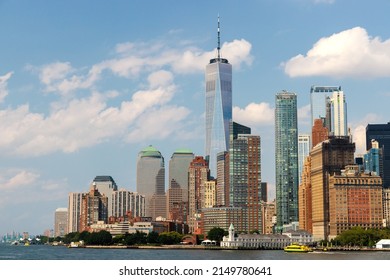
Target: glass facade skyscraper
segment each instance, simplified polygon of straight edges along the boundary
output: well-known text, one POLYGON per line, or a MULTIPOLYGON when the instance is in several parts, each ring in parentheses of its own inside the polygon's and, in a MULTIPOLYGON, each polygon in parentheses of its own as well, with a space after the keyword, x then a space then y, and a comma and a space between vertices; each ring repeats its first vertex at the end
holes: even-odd
POLYGON ((145 196, 145 202, 146 216, 150 217, 154 220, 156 217, 161 216, 166 217, 166 208, 165 185, 165 170, 164 159, 160 152, 155 147, 149 146, 139 152, 137 163, 137 192, 140 194, 145 196))
POLYGON ((380 161, 381 167, 380 174, 382 178, 384 188, 390 188, 390 121, 386 124, 368 124, 366 128, 366 147, 367 151, 372 148, 372 144, 371 140, 375 140, 379 143, 379 147, 378 147, 381 151, 380 157, 380 161))
POLYGON ((217 153, 229 150, 229 123, 232 119, 232 66, 227 59, 221 58, 220 54, 219 33, 219 20, 218 23, 218 53, 216 58, 211 59, 209 64, 206 67, 205 77, 206 83, 206 131, 205 154, 209 161, 210 175, 212 176, 216 176, 217 170, 217 153))
POLYGON ((277 224, 276 231, 283 231, 283 226, 298 221, 298 151, 297 106, 297 95, 294 93, 284 91, 276 94, 275 119, 275 146, 276 188, 277 220, 277 224))
POLYGON ((313 127, 315 119, 325 119, 327 118, 326 105, 327 101, 327 97, 328 97, 333 94, 333 92, 342 90, 341 89, 341 87, 327 86, 312 86, 310 91, 311 111, 311 124, 313 127))

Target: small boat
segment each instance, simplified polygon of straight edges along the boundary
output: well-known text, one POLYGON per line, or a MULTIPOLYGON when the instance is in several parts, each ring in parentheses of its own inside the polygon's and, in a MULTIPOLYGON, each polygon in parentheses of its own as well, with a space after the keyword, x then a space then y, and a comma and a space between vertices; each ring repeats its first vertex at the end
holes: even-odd
POLYGON ((300 252, 305 253, 313 251, 311 249, 311 248, 305 245, 300 245, 296 243, 293 243, 293 244, 286 246, 284 249, 285 252, 300 252))

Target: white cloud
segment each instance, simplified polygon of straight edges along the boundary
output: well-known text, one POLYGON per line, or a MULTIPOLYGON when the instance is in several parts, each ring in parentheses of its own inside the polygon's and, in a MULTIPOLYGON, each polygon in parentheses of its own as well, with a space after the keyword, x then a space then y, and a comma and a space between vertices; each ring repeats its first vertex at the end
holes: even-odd
POLYGON ((30 171, 22 170, 14 171, 16 170, 9 170, 4 174, 0 174, 0 190, 9 190, 13 191, 18 190, 20 191, 20 188, 24 188, 31 185, 35 183, 36 181, 40 176, 40 175, 30 171))
MULTIPOLYGON (((37 156, 58 151, 69 153, 76 151, 84 147, 89 147, 114 138, 120 138, 126 141, 141 141, 148 138, 162 139, 176 134, 176 130, 184 125, 190 113, 189 109, 171 104, 177 89, 174 83, 174 75, 192 73, 202 73, 210 58, 215 57, 215 53, 200 50, 187 44, 171 46, 172 43, 159 42, 151 44, 147 42, 136 43, 129 42, 116 45, 114 57, 97 63, 88 68, 75 69, 70 62, 57 62, 38 67, 29 66, 29 69, 38 70, 41 83, 45 86, 45 91, 61 95, 60 99, 50 103, 50 112, 46 114, 32 112, 27 103, 14 108, 9 107, 0 111, 0 116, 4 121, 0 123, 0 129, 2 133, 0 140, 0 151, 7 154, 27 156, 37 156), (108 89, 103 93, 99 92, 97 82, 101 80, 105 82, 112 77, 103 72, 108 72, 119 78, 133 79, 140 78, 139 90, 133 92, 130 99, 123 100, 118 104, 116 100, 109 103, 107 99, 113 99, 121 95, 117 90, 108 89), (83 97, 76 95, 82 89, 83 97)), ((242 64, 250 65, 252 59, 250 53, 252 44, 242 39, 223 44, 222 53, 237 68, 242 64)))
POLYGON ((125 139, 131 137, 133 142, 137 139, 126 135, 133 135, 135 131, 142 131, 142 136, 138 135, 139 142, 146 137, 166 138, 168 134, 174 132, 169 128, 173 123, 177 128, 180 121, 183 121, 190 111, 186 108, 167 105, 172 99, 176 90, 173 80, 173 76, 167 71, 158 71, 149 75, 149 85, 146 89, 135 92, 130 100, 121 102, 119 106, 107 106, 107 95, 96 92, 86 98, 74 99, 62 106, 54 106, 52 111, 48 116, 31 112, 28 105, 22 105, 15 109, 10 108, 0 111, 2 137, 0 139, 0 149, 3 153, 27 156, 36 156, 57 151, 68 153, 76 151, 81 148, 95 145, 114 137, 125 139))
POLYGON ((297 109, 298 110, 298 123, 301 125, 308 125, 310 128, 311 124, 311 109, 310 104, 309 104, 297 109))
POLYGON ((4 100, 4 98, 8 95, 8 91, 7 84, 8 86, 8 81, 11 77, 13 74, 13 72, 9 72, 3 76, 0 76, 0 102, 1 104, 4 100))
POLYGON ((356 154, 362 154, 366 153, 366 128, 367 124, 372 123, 379 123, 381 120, 380 116, 379 116, 375 114, 371 113, 364 116, 364 118, 359 121, 355 123, 351 124, 351 128, 352 138, 355 143, 356 147, 356 154))
POLYGON ((273 125, 274 121, 274 109, 267 103, 262 102, 260 103, 252 103, 248 104, 245 108, 233 107, 233 120, 241 124, 248 126, 271 125, 273 125))
POLYGON ((317 4, 323 4, 321 3, 326 4, 332 4, 336 1, 334 0, 314 0, 314 3, 317 4))
POLYGON ((190 112, 187 108, 183 107, 171 106, 165 106, 158 109, 150 111, 146 114, 142 115, 136 125, 127 136, 127 141, 132 142, 138 142, 143 141, 147 139, 151 139, 158 140, 167 138, 168 136, 177 137, 181 137, 181 130, 183 127, 182 121, 188 116, 190 112))
POLYGON ((308 51, 306 55, 299 54, 282 64, 286 74, 291 77, 308 76, 354 77, 386 77, 390 76, 390 39, 383 41, 378 37, 371 38, 365 29, 360 27, 355 27, 321 39, 308 51))

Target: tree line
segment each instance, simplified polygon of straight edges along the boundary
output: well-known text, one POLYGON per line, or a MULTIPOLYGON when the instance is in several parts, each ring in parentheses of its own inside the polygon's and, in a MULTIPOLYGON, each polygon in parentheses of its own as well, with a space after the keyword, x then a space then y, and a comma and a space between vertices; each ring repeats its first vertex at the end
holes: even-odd
POLYGON ((390 239, 390 228, 379 229, 375 229, 371 228, 367 229, 360 227, 355 227, 351 229, 344 231, 331 241, 332 246, 352 246, 367 247, 371 247, 375 246, 378 241, 382 239, 390 239))

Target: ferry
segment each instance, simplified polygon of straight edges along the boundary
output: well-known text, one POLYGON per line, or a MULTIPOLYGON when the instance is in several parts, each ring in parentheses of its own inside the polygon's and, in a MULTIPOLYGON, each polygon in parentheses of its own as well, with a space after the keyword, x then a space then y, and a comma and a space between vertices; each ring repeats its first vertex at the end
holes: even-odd
POLYGON ((305 245, 300 245, 296 243, 293 243, 293 244, 286 246, 284 249, 285 252, 300 252, 305 253, 313 251, 311 249, 311 248, 305 245))

